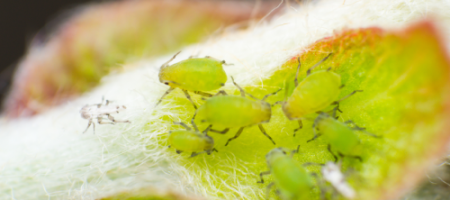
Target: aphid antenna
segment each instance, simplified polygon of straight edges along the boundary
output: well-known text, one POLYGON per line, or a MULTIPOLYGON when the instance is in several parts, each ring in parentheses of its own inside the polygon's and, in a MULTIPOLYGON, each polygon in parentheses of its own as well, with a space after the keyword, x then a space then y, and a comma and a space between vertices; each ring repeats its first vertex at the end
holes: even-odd
POLYGON ((345 121, 344 123, 349 125, 353 125, 352 129, 358 131, 359 131, 367 135, 371 136, 375 138, 381 138, 383 137, 374 134, 367 131, 366 132, 366 128, 357 126, 356 123, 351 120, 347 120, 349 121, 345 121))
POLYGON ((265 101, 268 97, 275 95, 282 90, 281 88, 276 91, 272 93, 265 95, 261 100, 261 101, 265 101))
POLYGON ((207 133, 209 132, 212 126, 213 125, 210 125, 203 131, 202 132, 204 135, 209 137, 207 133))
POLYGON ((318 66, 323 62, 329 58, 333 53, 329 53, 326 57, 321 60, 313 66, 307 70, 307 76, 309 76, 312 70, 318 66))
POLYGON ((169 63, 174 60, 179 53, 181 53, 181 51, 178 52, 169 60, 161 66, 161 69, 168 66, 169 63))
POLYGON ((234 80, 233 76, 230 76, 230 78, 231 78, 234 85, 238 88, 240 92, 242 97, 245 97, 246 94, 252 98, 256 100, 261 100, 255 97, 249 93, 245 92, 234 80))
POLYGON ((179 122, 173 121, 173 124, 182 126, 188 131, 192 130, 191 129, 188 125, 182 122, 179 122))

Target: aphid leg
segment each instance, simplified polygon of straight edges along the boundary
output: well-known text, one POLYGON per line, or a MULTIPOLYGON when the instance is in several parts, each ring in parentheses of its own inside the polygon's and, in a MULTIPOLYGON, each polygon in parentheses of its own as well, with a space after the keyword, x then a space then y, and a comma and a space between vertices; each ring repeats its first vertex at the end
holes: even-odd
POLYGON ((182 122, 175 122, 174 120, 173 124, 177 125, 181 125, 182 126, 188 131, 189 131, 192 129, 184 123, 182 122))
POLYGON ((264 101, 269 97, 276 94, 282 90, 281 87, 280 89, 272 93, 266 95, 260 100, 264 101))
POLYGON ((84 133, 87 131, 91 124, 93 124, 94 128, 94 135, 95 133, 95 124, 94 124, 92 119, 90 119, 86 128, 83 132, 84 133))
POLYGON ((307 162, 301 165, 305 167, 314 165, 317 166, 323 166, 326 164, 318 163, 311 162, 307 162))
POLYGON ((162 68, 167 67, 170 62, 176 58, 176 56, 182 51, 177 52, 170 60, 169 60, 160 67, 162 68))
POLYGON ((212 129, 211 129, 208 131, 213 132, 221 134, 226 134, 229 130, 229 128, 227 128, 221 131, 216 130, 212 129))
POLYGON ((343 158, 344 157, 348 157, 352 158, 357 159, 361 162, 363 162, 363 161, 362 157, 358 156, 349 155, 345 155, 339 152, 338 151, 339 156, 343 158))
POLYGON ((225 96, 228 95, 224 90, 220 90, 219 92, 214 95, 214 96, 223 95, 225 96))
POLYGON ((212 125, 210 125, 203 131, 201 132, 205 135, 207 135, 208 131, 211 129, 212 125))
POLYGON ((103 122, 103 117, 97 117, 98 124, 115 124, 115 122, 113 121, 108 122, 104 121, 103 122))
POLYGON ((165 96, 166 96, 176 88, 170 87, 162 96, 158 102, 156 103, 155 107, 160 104, 165 96))
POLYGON ((350 97, 356 93, 357 92, 363 92, 363 90, 354 90, 353 92, 348 95, 344 97, 339 100, 336 101, 331 104, 334 105, 335 105, 344 100, 350 97))
POLYGON ((260 173, 260 175, 261 181, 256 182, 259 183, 263 184, 264 182, 263 176, 271 174, 271 171, 264 171, 260 173))
POLYGON ((316 131, 315 127, 313 130, 314 132, 314 137, 306 142, 308 143, 315 140, 316 139, 321 136, 321 134, 317 134, 316 131))
POLYGON ((194 93, 205 97, 211 97, 214 95, 204 92, 198 91, 194 91, 194 93))
POLYGON ((295 153, 299 153, 300 145, 298 145, 296 149, 291 151, 293 152, 290 154, 294 155, 295 153))
POLYGON ((307 76, 309 76, 312 70, 323 62, 327 59, 333 54, 331 53, 329 54, 324 58, 313 66, 307 70, 307 76))
POLYGON ((268 184, 266 188, 266 199, 269 199, 270 195, 271 188, 274 186, 275 182, 272 182, 268 184))
POLYGON ((301 128, 302 130, 303 125, 302 120, 298 120, 299 128, 295 129, 294 128, 294 133, 293 137, 297 136, 296 135, 296 132, 300 130, 301 128))
POLYGON ((109 120, 110 120, 114 123, 132 123, 128 120, 117 120, 113 118, 114 117, 109 114, 106 114, 109 120))
POLYGON ((339 117, 337 116, 336 115, 337 111, 341 112, 342 114, 342 112, 339 108, 339 103, 336 103, 336 107, 333 109, 332 113, 332 117, 336 119, 339 117))
POLYGON ((263 124, 259 124, 258 126, 260 130, 265 136, 269 138, 274 145, 276 144, 273 140, 266 132, 262 125, 263 124))
POLYGON ((192 152, 191 157, 190 155, 191 158, 197 156, 199 154, 203 152, 198 153, 192 152))
POLYGON ((278 101, 274 103, 270 106, 275 106, 279 104, 282 104, 286 101, 278 101))
POLYGON ((214 148, 210 151, 213 151, 218 152, 218 150, 214 148))
POLYGON ((186 97, 193 105, 196 110, 197 108, 197 107, 193 101, 192 100, 187 90, 182 90, 184 93, 186 97))
POLYGON ((177 154, 181 154, 183 152, 180 150, 176 150, 176 152, 177 154))
POLYGON ((237 132, 235 136, 229 139, 228 140, 226 144, 224 145, 227 146, 229 142, 239 137, 242 132, 244 128, 245 127, 241 127, 237 132))
POLYGON ((298 65, 296 75, 294 80, 295 86, 296 88, 298 85, 298 77, 299 71, 301 66, 300 57, 297 57, 298 63, 298 65))
POLYGON ((330 153, 330 155, 331 153, 334 158, 336 160, 334 161, 335 163, 338 161, 338 157, 331 151, 331 146, 332 145, 328 144, 327 149, 330 153))
POLYGON ((322 115, 327 115, 324 113, 319 113, 318 117, 314 120, 313 127, 312 127, 313 129, 314 137, 306 142, 308 143, 316 139, 320 136, 321 136, 321 134, 317 134, 316 129, 317 123, 322 119, 322 115))
POLYGON ((101 103, 97 104, 93 104, 97 106, 97 108, 100 108, 103 104, 105 98, 103 97, 105 96, 102 96, 101 103))

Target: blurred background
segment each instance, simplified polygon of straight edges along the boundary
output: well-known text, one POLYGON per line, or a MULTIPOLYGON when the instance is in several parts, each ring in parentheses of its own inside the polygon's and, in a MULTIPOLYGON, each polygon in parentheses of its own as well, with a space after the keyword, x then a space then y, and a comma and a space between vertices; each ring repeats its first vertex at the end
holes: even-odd
MULTIPOLYGON (((51 27, 69 15, 70 12, 64 12, 84 3, 93 2, 88 0, 31 0, 13 0, 11 1, 5 0, 0 2, 0 104, 2 103, 11 82, 11 77, 17 62, 26 53, 26 48, 34 36, 39 32, 45 35, 45 31, 50 31, 51 27)), ((101 2, 97 0, 94 2, 101 2)))

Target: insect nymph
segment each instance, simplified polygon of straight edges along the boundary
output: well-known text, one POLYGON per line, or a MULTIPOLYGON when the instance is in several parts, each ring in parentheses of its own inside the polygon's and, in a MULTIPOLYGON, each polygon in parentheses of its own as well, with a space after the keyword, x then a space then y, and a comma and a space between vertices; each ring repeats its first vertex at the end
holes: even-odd
POLYGON ((205 92, 215 90, 223 86, 227 80, 227 76, 222 66, 226 61, 219 61, 210 57, 200 58, 190 58, 172 65, 168 64, 181 52, 178 52, 167 62, 161 66, 159 74, 159 81, 171 87, 163 94, 163 95, 156 105, 157 105, 161 102, 163 98, 176 88, 180 88, 184 93, 187 98, 193 105, 196 110, 197 107, 191 98, 188 91, 207 97, 211 97, 212 95, 205 92))
POLYGON ((335 159, 335 162, 337 162, 337 156, 334 155, 331 150, 331 147, 337 151, 340 156, 347 156, 356 158, 362 161, 361 157, 354 155, 355 149, 360 143, 359 139, 355 132, 356 131, 360 131, 366 134, 376 138, 380 138, 380 137, 371 133, 365 131, 365 128, 357 126, 354 122, 350 120, 345 122, 341 122, 337 120, 335 116, 336 108, 332 116, 326 113, 321 112, 315 120, 313 125, 314 137, 306 142, 310 142, 318 138, 319 136, 324 135, 324 136, 329 144, 328 149, 335 159), (321 134, 317 134, 316 129, 320 130, 321 134), (348 126, 353 124, 353 127, 348 126))
POLYGON ((82 118, 90 120, 87 127, 83 133, 87 131, 91 124, 92 124, 94 129, 94 134, 95 132, 95 125, 94 120, 97 119, 98 124, 105 124, 126 123, 130 123, 130 121, 128 120, 117 120, 115 119, 110 115, 114 113, 120 113, 118 112, 126 109, 126 106, 110 105, 110 101, 102 99, 102 102, 98 104, 88 105, 83 106, 81 110, 80 111, 82 118), (105 101, 105 104, 102 103, 105 101), (104 120, 108 120, 109 121, 104 121, 104 120), (108 118, 103 118, 106 117, 108 118))
POLYGON ((271 105, 264 101, 270 96, 276 94, 279 90, 273 93, 267 95, 260 100, 247 93, 247 94, 256 100, 252 100, 245 98, 246 92, 239 86, 235 83, 232 77, 234 85, 240 90, 241 96, 228 95, 223 91, 208 99, 206 101, 197 111, 200 121, 214 126, 226 127, 224 131, 219 131, 212 129, 209 131, 224 134, 231 128, 238 127, 240 128, 234 137, 230 138, 225 145, 226 146, 233 140, 240 136, 246 126, 258 125, 259 128, 264 135, 271 140, 274 145, 275 143, 272 139, 266 132, 261 123, 269 123, 271 116, 271 105))
POLYGON ((301 64, 299 56, 298 59, 298 67, 294 81, 295 85, 295 88, 292 94, 282 105, 282 110, 289 120, 297 120, 300 127, 294 130, 294 138, 296 132, 302 128, 302 118, 309 114, 315 113, 324 109, 331 105, 339 106, 339 102, 346 99, 357 92, 361 92, 363 90, 355 90, 350 94, 343 98, 338 100, 338 97, 343 86, 341 83, 341 76, 333 71, 332 73, 331 68, 325 70, 321 70, 311 73, 312 70, 331 56, 331 53, 307 70, 307 77, 298 84, 298 76, 301 64))
POLYGON ((281 196, 285 199, 305 199, 310 192, 314 185, 313 177, 306 170, 302 165, 292 158, 293 154, 298 152, 299 147, 294 151, 286 149, 287 148, 276 148, 270 151, 266 156, 266 160, 269 171, 261 172, 260 175, 261 180, 257 183, 264 183, 263 175, 267 175, 272 174, 274 181, 267 186, 268 191, 267 194, 269 194, 270 189, 274 184, 279 191, 281 196), (293 152, 289 156, 288 152, 293 152))
POLYGON ((192 125, 195 129, 193 130, 185 124, 181 122, 175 122, 173 123, 182 126, 187 130, 178 130, 169 132, 169 141, 170 147, 174 147, 179 155, 182 152, 192 152, 191 157, 193 157, 201 153, 206 153, 210 155, 212 151, 217 151, 214 147, 214 139, 207 135, 207 133, 212 126, 207 127, 201 134, 199 131, 193 120, 192 121, 192 125))

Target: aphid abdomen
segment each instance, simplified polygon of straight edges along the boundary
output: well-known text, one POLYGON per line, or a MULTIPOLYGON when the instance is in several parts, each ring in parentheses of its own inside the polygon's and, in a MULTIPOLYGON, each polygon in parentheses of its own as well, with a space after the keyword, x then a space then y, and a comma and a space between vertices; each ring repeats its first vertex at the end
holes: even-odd
POLYGON ((236 127, 242 127, 259 124, 263 122, 269 121, 271 116, 271 110, 270 105, 264 102, 250 100, 243 97, 237 96, 218 96, 208 99, 199 109, 199 113, 206 115, 202 118, 208 123, 214 125, 231 128, 236 127))
POLYGON ((210 145, 212 149, 212 145, 208 144, 208 142, 207 138, 199 134, 192 131, 178 130, 179 131, 174 131, 170 134, 169 139, 169 144, 176 149, 181 151, 188 152, 198 152, 206 150, 210 145))
POLYGON ((311 178, 307 172, 303 167, 290 157, 286 156, 285 158, 276 160, 272 167, 271 171, 278 189, 292 195, 296 195, 300 192, 307 192, 313 187, 313 182, 311 178))
POLYGON ((307 77, 295 88, 293 93, 283 105, 282 109, 287 117, 291 120, 300 119, 306 115, 320 111, 324 109, 337 100, 340 93, 341 81, 340 75, 329 71, 323 70, 314 73, 307 77))
POLYGON ((334 149, 340 153, 349 155, 356 154, 353 151, 358 144, 359 144, 359 140, 357 136, 352 129, 345 124, 334 119, 330 117, 326 117, 318 122, 317 126, 320 131, 327 139, 329 143, 334 149))
POLYGON ((209 91, 217 89, 223 86, 227 80, 227 77, 221 62, 208 58, 191 58, 172 65, 167 67, 161 68, 159 76, 161 82, 168 81, 170 86, 176 88, 180 88, 184 90, 193 91, 209 91))

